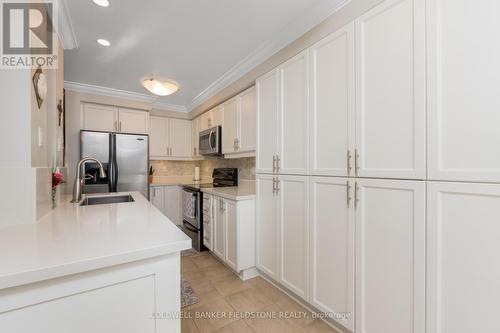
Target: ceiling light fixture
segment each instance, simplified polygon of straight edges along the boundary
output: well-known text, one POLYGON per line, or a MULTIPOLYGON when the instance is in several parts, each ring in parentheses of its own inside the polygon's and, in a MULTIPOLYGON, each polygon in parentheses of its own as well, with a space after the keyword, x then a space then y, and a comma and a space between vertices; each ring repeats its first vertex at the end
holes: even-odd
POLYGON ((98 39, 97 41, 100 45, 105 46, 107 47, 111 45, 111 44, 108 40, 102 39, 98 39))
POLYGON ((152 93, 159 96, 167 96, 172 94, 178 91, 179 87, 177 83, 171 80, 154 78, 150 77, 143 80, 142 83, 143 87, 152 93))
POLYGON ((104 7, 108 7, 109 5, 109 1, 107 0, 93 0, 94 3, 99 6, 104 7))

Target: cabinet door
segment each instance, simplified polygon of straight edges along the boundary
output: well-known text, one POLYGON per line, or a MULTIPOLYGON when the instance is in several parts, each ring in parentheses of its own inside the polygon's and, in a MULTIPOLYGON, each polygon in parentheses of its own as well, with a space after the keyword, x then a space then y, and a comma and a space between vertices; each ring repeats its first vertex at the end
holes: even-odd
POLYGON ((198 118, 193 119, 191 123, 192 127, 192 156, 195 157, 199 157, 199 143, 200 121, 200 117, 196 117, 198 118))
POLYGON ((498 125, 500 124, 500 95, 498 89, 498 79, 500 75, 500 49, 494 40, 498 40, 500 25, 496 17, 500 10, 500 2, 492 0, 482 1, 480 6, 472 6, 466 1, 441 0, 429 2, 428 67, 428 106, 429 110, 428 135, 429 154, 428 175, 430 179, 487 182, 500 182, 500 155, 497 150, 500 145, 500 133, 498 125), (465 19, 470 24, 461 24, 465 19))
POLYGON ((200 116, 200 132, 209 129, 211 126, 211 118, 210 111, 207 111, 200 116))
POLYGON ((169 137, 169 119, 161 117, 151 117, 150 124, 150 142, 149 153, 151 157, 167 157, 168 153, 169 137))
POLYGON ((223 201, 221 198, 213 196, 212 199, 212 205, 214 206, 213 223, 213 236, 212 234, 213 240, 213 253, 219 257, 220 259, 225 260, 225 231, 223 205, 223 201))
POLYGON ((222 124, 222 107, 220 106, 218 106, 216 107, 210 111, 210 127, 221 126, 222 124))
POLYGON ((223 104, 222 109, 222 148, 223 154, 228 154, 236 152, 236 140, 238 136, 237 127, 238 129, 238 98, 234 98, 223 104))
POLYGON ((354 255, 355 251, 354 204, 352 198, 354 181, 346 178, 311 177, 310 182, 310 263, 310 302, 317 308, 326 313, 339 314, 338 322, 349 330, 354 332, 354 290, 355 280, 354 271, 355 259, 354 255))
POLYGON ((311 155, 310 162, 311 175, 344 176, 354 175, 355 129, 354 118, 355 114, 354 103, 354 24, 351 23, 311 47, 310 52, 311 60, 310 97, 311 114, 310 133, 311 137, 310 148, 311 155))
POLYGON ((304 51, 280 66, 281 102, 279 109, 278 145, 279 167, 279 173, 286 174, 296 174, 307 175, 309 170, 309 91, 309 55, 308 51, 304 51))
POLYGON ((256 179, 256 264, 257 268, 273 279, 278 280, 279 276, 278 254, 279 248, 279 243, 278 202, 277 197, 274 192, 273 180, 273 176, 269 175, 257 175, 256 179))
POLYGON ((447 333, 498 332, 498 310, 500 306, 500 266, 498 262, 500 231, 500 185, 465 183, 440 183, 428 182, 428 229, 427 278, 427 318, 428 326, 427 333, 447 333))
POLYGON ((141 111, 128 109, 119 108, 119 131, 122 133, 145 134, 149 134, 149 113, 145 111, 141 111))
POLYGON ((369 180, 357 180, 356 235, 356 328, 357 332, 376 333, 425 333, 425 248, 426 244, 425 227, 425 183, 416 181, 369 180))
POLYGON ((224 211, 225 238, 226 243, 225 252, 225 261, 230 267, 236 271, 238 271, 238 241, 237 237, 238 233, 236 214, 236 202, 223 199, 224 211))
POLYGON ((114 132, 118 130, 118 109, 114 107, 107 106, 94 104, 83 104, 82 109, 82 129, 87 130, 103 131, 110 132, 114 132))
POLYGON ((177 225, 181 225, 181 192, 179 186, 165 186, 165 214, 173 223, 177 225))
POLYGON ((358 151, 358 176, 365 177, 424 179, 426 175, 425 164, 425 131, 426 117, 425 94, 425 0, 386 0, 380 5, 371 10, 356 20, 356 86, 356 144, 358 151))
POLYGON ((273 163, 276 152, 277 138, 277 113, 279 97, 278 82, 278 70, 273 70, 256 81, 257 99, 257 140, 256 173, 274 173, 273 163))
POLYGON ((279 213, 280 219, 280 255, 281 271, 280 282, 289 289, 305 300, 309 300, 309 190, 309 181, 308 177, 302 176, 280 176, 278 185, 279 189, 278 191, 280 203, 280 209, 279 213))
POLYGON ((252 88, 244 92, 239 96, 240 100, 240 107, 238 121, 238 143, 237 141, 238 152, 250 152, 255 151, 256 139, 256 100, 255 87, 252 88))
POLYGON ((152 186, 150 189, 151 200, 150 198, 151 203, 163 213, 165 214, 165 190, 163 186, 152 186))
POLYGON ((171 152, 170 156, 175 157, 182 158, 191 156, 191 138, 192 134, 190 121, 186 120, 178 119, 170 119, 170 144, 171 152))

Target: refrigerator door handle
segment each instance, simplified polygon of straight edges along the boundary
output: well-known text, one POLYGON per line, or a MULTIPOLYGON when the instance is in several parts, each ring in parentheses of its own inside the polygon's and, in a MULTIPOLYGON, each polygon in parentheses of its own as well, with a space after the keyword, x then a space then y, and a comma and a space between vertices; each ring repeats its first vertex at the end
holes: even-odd
POLYGON ((109 169, 108 173, 109 181, 109 192, 115 192, 117 191, 118 169, 116 157, 116 135, 114 134, 110 134, 110 144, 109 169))

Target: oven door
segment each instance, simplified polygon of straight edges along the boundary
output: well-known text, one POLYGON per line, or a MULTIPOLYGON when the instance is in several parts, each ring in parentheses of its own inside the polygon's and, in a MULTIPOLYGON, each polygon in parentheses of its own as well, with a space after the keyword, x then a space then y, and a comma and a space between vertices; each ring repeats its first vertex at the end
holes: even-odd
POLYGON ((199 146, 200 154, 209 156, 212 155, 221 155, 221 128, 222 127, 218 126, 213 128, 200 132, 199 137, 199 146))
POLYGON ((200 192, 197 192, 186 189, 183 189, 182 195, 183 213, 183 220, 187 222, 193 226, 197 229, 200 229, 200 192))

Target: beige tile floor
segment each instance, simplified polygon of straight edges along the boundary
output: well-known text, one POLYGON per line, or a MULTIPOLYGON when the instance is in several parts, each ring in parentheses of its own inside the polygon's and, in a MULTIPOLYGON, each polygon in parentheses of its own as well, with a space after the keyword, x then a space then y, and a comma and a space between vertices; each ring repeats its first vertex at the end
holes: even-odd
POLYGON ((320 320, 312 318, 310 312, 269 283, 259 277, 243 282, 209 253, 204 252, 191 256, 181 257, 181 270, 184 277, 188 280, 199 297, 200 302, 189 307, 183 309, 184 317, 182 321, 182 333, 229 333, 233 332, 242 333, 277 333, 281 332, 314 333, 339 333, 320 320), (252 318, 248 315, 242 318, 245 313, 268 315, 263 318, 252 318), (295 313, 295 318, 284 318, 295 313), (278 318, 268 318, 273 314, 278 318))

